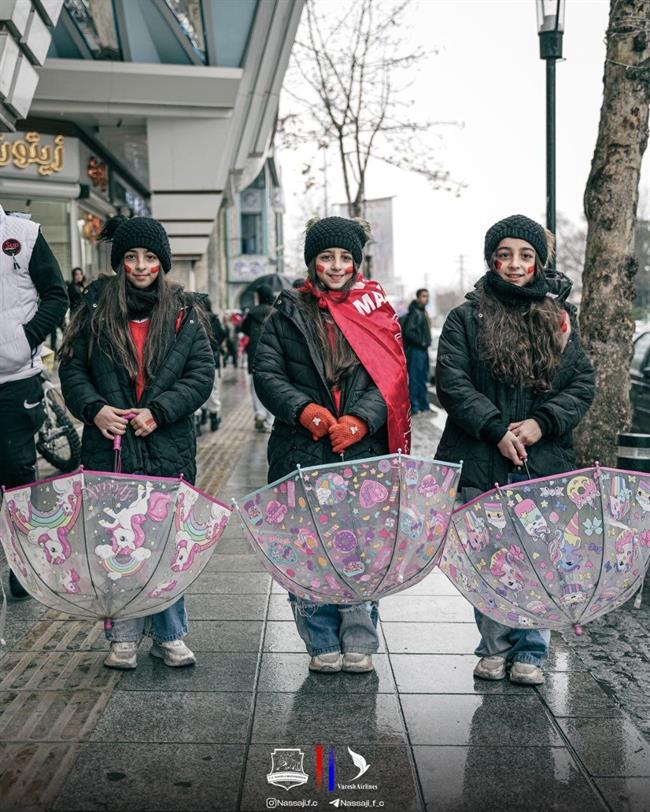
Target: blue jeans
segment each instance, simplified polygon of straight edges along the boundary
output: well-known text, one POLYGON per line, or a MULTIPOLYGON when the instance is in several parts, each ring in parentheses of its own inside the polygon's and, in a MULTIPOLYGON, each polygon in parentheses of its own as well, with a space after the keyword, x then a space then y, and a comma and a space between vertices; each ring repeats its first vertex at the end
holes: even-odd
POLYGON ((427 350, 418 347, 410 346, 406 352, 409 386, 409 396, 413 413, 425 411, 429 411, 429 404, 427 390, 427 385, 429 374, 429 358, 427 350))
POLYGON ((482 638, 475 652, 478 657, 499 656, 504 657, 507 661, 527 663, 540 667, 548 653, 550 638, 550 630, 528 629, 515 629, 505 626, 474 609, 475 619, 482 638))
POLYGON ((157 642, 167 642, 183 638, 187 633, 187 615, 183 595, 177 602, 163 611, 148 616, 126 620, 116 621, 111 630, 110 638, 112 642, 139 642, 141 635, 150 637, 157 642))
POLYGON ((378 650, 379 641, 376 629, 378 618, 378 604, 370 601, 354 605, 316 604, 305 601, 290 593, 289 599, 298 631, 305 644, 310 657, 333 652, 355 652, 372 654, 378 650))

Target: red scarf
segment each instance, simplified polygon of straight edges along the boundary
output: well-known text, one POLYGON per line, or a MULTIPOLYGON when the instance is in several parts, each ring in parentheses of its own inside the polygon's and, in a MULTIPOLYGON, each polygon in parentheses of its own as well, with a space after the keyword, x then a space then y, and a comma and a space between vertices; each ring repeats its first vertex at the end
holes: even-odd
POLYGON ((366 280, 359 276, 352 288, 345 291, 320 290, 309 278, 300 291, 309 293, 316 298, 321 309, 327 309, 353 350, 379 390, 386 403, 389 453, 394 453, 400 450, 406 454, 410 452, 410 405, 405 358, 398 319, 380 284, 373 280, 366 280))

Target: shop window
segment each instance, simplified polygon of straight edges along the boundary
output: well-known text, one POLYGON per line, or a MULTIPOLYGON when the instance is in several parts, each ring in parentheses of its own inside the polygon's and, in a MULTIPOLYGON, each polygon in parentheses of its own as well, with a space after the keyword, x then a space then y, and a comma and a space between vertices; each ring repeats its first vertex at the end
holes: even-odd
POLYGON ((262 215, 258 213, 254 214, 246 213, 241 214, 241 253, 247 255, 263 253, 262 234, 262 215))

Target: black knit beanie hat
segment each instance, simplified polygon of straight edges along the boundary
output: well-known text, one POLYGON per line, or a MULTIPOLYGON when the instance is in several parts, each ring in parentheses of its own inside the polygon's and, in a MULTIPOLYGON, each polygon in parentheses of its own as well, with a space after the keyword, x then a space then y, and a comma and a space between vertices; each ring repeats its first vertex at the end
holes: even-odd
POLYGON ((539 224, 523 215, 512 215, 496 223, 489 228, 485 235, 484 256, 488 265, 500 242, 506 238, 515 238, 525 240, 533 246, 542 264, 546 264, 548 256, 548 247, 545 229, 539 224))
POLYGON ((140 217, 129 218, 119 215, 108 220, 102 229, 99 239, 105 241, 112 241, 111 258, 111 265, 113 270, 117 270, 124 255, 128 250, 138 247, 150 250, 159 258, 164 273, 168 273, 171 268, 171 251, 166 231, 159 221, 152 218, 140 217))
POLYGON ((340 248, 349 251, 357 267, 361 265, 363 257, 363 248, 370 236, 359 222, 341 217, 333 216, 321 219, 308 226, 305 239, 304 258, 307 266, 320 253, 329 248, 340 248))

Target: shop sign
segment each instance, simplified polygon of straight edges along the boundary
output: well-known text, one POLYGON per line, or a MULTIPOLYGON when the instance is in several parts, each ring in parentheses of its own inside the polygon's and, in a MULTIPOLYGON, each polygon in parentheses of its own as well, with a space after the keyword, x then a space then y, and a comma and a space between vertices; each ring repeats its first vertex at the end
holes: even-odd
POLYGON ((33 165, 37 167, 37 174, 44 177, 60 172, 64 165, 64 135, 55 135, 51 143, 40 143, 41 137, 39 133, 33 131, 24 133, 24 137, 11 141, 6 140, 5 134, 0 133, 0 169, 10 165, 22 171, 33 165))

